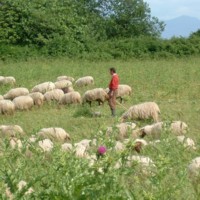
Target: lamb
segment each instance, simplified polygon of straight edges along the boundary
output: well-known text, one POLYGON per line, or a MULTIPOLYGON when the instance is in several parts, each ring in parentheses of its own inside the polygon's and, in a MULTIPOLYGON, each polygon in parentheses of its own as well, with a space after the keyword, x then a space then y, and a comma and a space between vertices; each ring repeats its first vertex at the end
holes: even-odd
POLYGON ((33 87, 31 91, 32 92, 39 92, 43 94, 54 89, 55 89, 55 84, 52 82, 45 82, 40 84, 39 84, 33 87))
POLYGON ((15 106, 13 102, 9 100, 0 100, 0 114, 13 114, 15 110, 15 106))
POLYGON ((44 94, 44 99, 48 102, 54 100, 54 101, 58 101, 59 102, 62 98, 64 96, 64 92, 60 89, 52 89, 54 90, 49 91, 44 94))
POLYGON ((81 101, 81 96, 79 92, 74 92, 76 91, 72 92, 71 92, 63 95, 59 103, 62 104, 81 104, 82 100, 81 101))
POLYGON ((175 134, 176 135, 181 135, 186 134, 188 127, 189 126, 185 123, 181 121, 174 121, 171 125, 171 132, 175 134))
POLYGON ((41 147, 44 152, 50 152, 53 148, 53 144, 51 140, 49 139, 45 139, 43 140, 38 142, 39 146, 41 147))
MULTIPOLYGON (((132 92, 132 88, 130 86, 126 85, 123 84, 122 86, 122 84, 118 86, 117 97, 115 97, 120 99, 120 103, 122 103, 123 99, 122 97, 126 96, 130 96, 132 92)), ((107 94, 109 92, 109 88, 106 88, 105 92, 106 90, 107 94)))
POLYGON ((199 184, 200 176, 200 157, 196 157, 196 158, 192 160, 188 167, 188 174, 191 181, 193 182, 194 186, 197 184, 199 184))
POLYGON ((147 119, 151 118, 156 122, 160 121, 159 120, 160 109, 159 109, 158 105, 154 102, 147 102, 132 106, 122 115, 121 120, 122 121, 124 121, 126 119, 147 119))
POLYGON ((57 81, 66 80, 73 82, 74 82, 75 79, 73 77, 67 76, 59 76, 58 78, 57 76, 57 81))
POLYGON ((11 76, 8 77, 0 76, 0 85, 2 85, 9 84, 14 85, 16 82, 15 78, 11 76))
POLYGON ((12 89, 6 93, 3 97, 5 98, 3 99, 8 99, 12 100, 17 97, 20 96, 25 96, 29 94, 29 90, 26 88, 20 87, 22 88, 16 88, 12 89))
POLYGON ((68 80, 61 80, 54 83, 55 84, 55 88, 58 89, 62 89, 72 86, 72 82, 68 80))
POLYGON ((25 133, 22 128, 18 125, 1 125, 0 128, 0 137, 10 137, 8 138, 12 137, 23 136, 25 135, 25 133))
POLYGON ((193 140, 190 138, 186 138, 185 136, 181 135, 182 136, 177 136, 178 141, 182 143, 183 143, 184 147, 194 149, 192 150, 196 150, 195 144, 193 140))
POLYGON ((43 105, 44 99, 44 95, 42 93, 38 92, 32 92, 34 93, 30 93, 29 96, 33 99, 34 105, 41 106, 43 105))
POLYGON ((109 99, 108 95, 103 88, 94 88, 96 89, 89 90, 84 93, 83 98, 83 103, 84 103, 88 102, 90 105, 91 106, 92 101, 98 101, 99 105, 101 104, 99 103, 104 103, 105 101, 109 99))
POLYGON ((54 140, 61 142, 65 142, 69 140, 70 140, 70 136, 69 135, 64 129, 55 127, 51 127, 49 128, 44 128, 40 130, 37 134, 39 137, 46 138, 54 140))
POLYGON ((33 99, 29 96, 18 96, 20 97, 16 97, 13 101, 14 104, 16 109, 21 110, 28 110, 32 108, 34 104, 34 103, 33 99))
POLYGON ((75 85, 79 87, 85 86, 89 85, 94 84, 94 80, 92 76, 84 76, 86 77, 82 77, 77 80, 76 79, 75 85))

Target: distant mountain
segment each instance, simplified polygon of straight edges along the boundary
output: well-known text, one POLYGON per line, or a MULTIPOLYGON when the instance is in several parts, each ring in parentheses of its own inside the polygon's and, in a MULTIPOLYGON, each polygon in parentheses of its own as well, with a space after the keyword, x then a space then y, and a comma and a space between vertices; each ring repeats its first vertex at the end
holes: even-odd
POLYGON ((162 34, 162 38, 166 38, 168 39, 174 36, 178 37, 182 36, 183 37, 187 37, 193 32, 198 31, 196 30, 200 29, 200 20, 196 18, 187 16, 180 16, 180 17, 165 21, 165 25, 166 24, 164 32, 162 34))

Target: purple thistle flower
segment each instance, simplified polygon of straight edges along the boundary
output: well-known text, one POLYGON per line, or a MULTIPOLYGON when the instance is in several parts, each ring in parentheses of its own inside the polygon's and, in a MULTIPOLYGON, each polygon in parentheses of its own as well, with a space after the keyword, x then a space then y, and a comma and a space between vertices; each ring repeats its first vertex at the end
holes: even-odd
POLYGON ((101 145, 98 149, 98 154, 100 155, 104 155, 106 152, 106 147, 102 146, 101 145))

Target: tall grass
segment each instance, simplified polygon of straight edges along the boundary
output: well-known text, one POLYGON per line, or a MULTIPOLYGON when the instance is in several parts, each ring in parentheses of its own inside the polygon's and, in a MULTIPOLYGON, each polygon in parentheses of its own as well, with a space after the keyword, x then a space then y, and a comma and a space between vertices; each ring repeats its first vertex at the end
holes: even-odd
MULTIPOLYGON (((121 83, 130 85, 133 89, 133 93, 122 106, 117 105, 117 118, 110 117, 110 111, 107 103, 101 106, 94 103, 92 107, 79 105, 59 106, 56 104, 46 104, 40 108, 35 107, 29 111, 25 112, 21 112, 17 111, 13 116, 0 115, 0 124, 17 124, 23 127, 27 134, 24 143, 30 134, 34 134, 41 128, 57 126, 63 128, 71 134, 72 142, 78 141, 84 138, 98 138, 100 145, 102 143, 111 148, 114 143, 114 139, 105 137, 104 131, 102 135, 98 135, 98 131, 105 130, 107 126, 111 126, 118 122, 118 118, 124 110, 130 106, 141 102, 150 101, 155 101, 160 107, 163 121, 181 120, 186 122, 189 126, 188 136, 192 138, 199 146, 200 140, 199 132, 200 128, 199 120, 200 104, 200 73, 199 69, 200 61, 199 57, 187 59, 161 60, 140 60, 122 61, 116 60, 104 62, 67 60, 63 59, 33 60, 25 62, 10 63, 0 63, 0 75, 7 76, 14 76, 17 82, 15 87, 26 87, 30 89, 36 84, 47 81, 55 81, 57 76, 64 75, 69 75, 76 79, 82 76, 89 75, 93 76, 95 81, 95 85, 75 89, 82 94, 87 90, 91 88, 101 87, 106 88, 110 79, 109 70, 110 67, 116 67, 121 83), (96 111, 101 112, 103 117, 98 118, 94 118, 89 114, 96 111)), ((51 154, 42 154, 39 148, 33 146, 33 155, 31 159, 24 156, 25 149, 20 152, 10 149, 7 141, 2 139, 0 151, 4 154, 0 158, 0 190, 3 196, 5 187, 3 183, 13 184, 13 192, 19 199, 24 194, 18 194, 16 187, 17 182, 23 179, 27 180, 35 190, 34 195, 29 198, 52 199, 168 199, 196 199, 195 193, 187 175, 187 166, 192 159, 200 154, 198 147, 196 151, 191 151, 187 150, 172 137, 168 137, 168 134, 164 134, 163 138, 168 138, 170 143, 162 143, 155 147, 149 147, 143 150, 142 155, 148 156, 155 162, 157 169, 156 176, 145 177, 141 175, 139 167, 135 166, 128 168, 125 167, 119 170, 114 170, 113 166, 122 155, 109 150, 107 156, 98 162, 93 168, 89 168, 86 159, 78 159, 74 157, 73 153, 65 154, 61 151, 58 143, 51 154), (106 168, 103 174, 97 172, 100 167, 106 168)), ((0 86, 0 95, 5 93, 13 86, 0 86)), ((129 148, 125 154, 130 154, 129 148)), ((138 126, 142 123, 135 121, 138 126)), ((97 152, 94 148, 93 153, 97 152)))

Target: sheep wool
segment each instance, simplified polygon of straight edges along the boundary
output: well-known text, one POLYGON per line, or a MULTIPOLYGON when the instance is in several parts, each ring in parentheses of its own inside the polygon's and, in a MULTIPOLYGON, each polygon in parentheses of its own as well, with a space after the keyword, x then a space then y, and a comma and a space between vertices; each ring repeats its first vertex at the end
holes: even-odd
POLYGON ((0 85, 4 85, 9 84, 14 85, 16 82, 15 78, 11 76, 6 77, 2 76, 0 76, 0 85))
POLYGON ((192 160, 188 167, 188 173, 189 177, 193 183, 199 183, 200 177, 200 157, 196 157, 196 158, 192 160))
POLYGON ((73 77, 62 75, 64 76, 61 76, 57 77, 57 81, 66 80, 73 82, 74 82, 75 79, 73 77))
POLYGON ((42 93, 38 92, 32 92, 34 93, 30 93, 29 96, 33 99, 34 105, 41 106, 43 105, 44 101, 44 95, 42 93))
POLYGON ((0 137, 10 137, 8 138, 12 137, 23 136, 25 135, 25 133, 22 128, 18 125, 1 125, 0 128, 0 137))
POLYGON ((39 137, 46 138, 54 140, 61 142, 65 142, 69 140, 70 140, 70 136, 64 129, 55 127, 52 127, 48 128, 44 128, 40 130, 37 134, 39 137))
POLYGON ((82 100, 81 101, 81 96, 79 92, 73 91, 75 92, 69 92, 71 93, 64 94, 60 101, 60 104, 81 104, 82 100))
POLYGON ((54 89, 55 89, 55 84, 52 82, 45 82, 40 84, 39 84, 33 87, 31 91, 32 92, 39 92, 43 94, 54 89))
POLYGON ((3 99, 8 99, 12 100, 17 97, 20 96, 25 96, 29 94, 29 90, 26 88, 21 88, 23 87, 19 88, 15 88, 10 90, 3 96, 5 98, 3 99))
POLYGON ((188 126, 185 122, 179 121, 174 121, 171 125, 171 132, 175 134, 176 135, 182 135, 187 133, 188 126))
POLYGON ((61 80, 54 83, 55 84, 55 88, 57 89, 61 89, 72 86, 72 82, 68 80, 61 80))
POLYGON ((186 138, 185 136, 181 135, 182 136, 177 136, 177 140, 182 143, 183 143, 184 147, 189 148, 195 150, 196 150, 195 143, 191 138, 186 138))
POLYGON ((15 107, 14 103, 10 100, 0 100, 0 114, 13 114, 15 110, 15 107))
POLYGON ((69 143, 65 143, 61 145, 61 147, 62 151, 66 152, 71 151, 73 147, 72 144, 69 143))
POLYGON ((50 91, 49 91, 44 94, 44 98, 47 102, 55 100, 53 101, 60 101, 62 98, 64 94, 64 92, 60 89, 54 89, 50 91))
POLYGON ((77 80, 76 79, 75 85, 79 87, 85 86, 89 85, 94 84, 94 80, 92 76, 84 76, 86 77, 82 77, 77 80))
POLYGON ((103 103, 109 98, 108 95, 103 88, 94 88, 96 89, 89 90, 84 93, 83 98, 83 103, 84 103, 88 102, 91 106, 91 102, 93 101, 97 101, 100 103, 98 104, 103 103))
POLYGON ((16 97, 13 101, 14 104, 16 109, 21 110, 28 110, 32 108, 34 104, 34 103, 33 99, 29 96, 18 96, 20 97, 16 97))
POLYGON ((0 100, 3 100, 4 99, 2 95, 0 95, 0 100))
POLYGON ((38 142, 39 146, 41 147, 44 152, 50 152, 53 148, 53 142, 49 139, 45 139, 43 140, 38 142))
POLYGON ((124 121, 126 119, 147 119, 151 118, 156 122, 160 121, 159 120, 160 109, 159 109, 158 105, 154 102, 146 102, 137 105, 131 106, 122 116, 121 121, 124 121))

